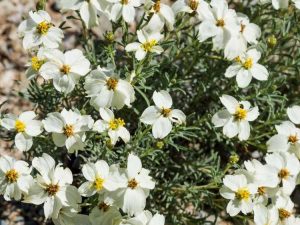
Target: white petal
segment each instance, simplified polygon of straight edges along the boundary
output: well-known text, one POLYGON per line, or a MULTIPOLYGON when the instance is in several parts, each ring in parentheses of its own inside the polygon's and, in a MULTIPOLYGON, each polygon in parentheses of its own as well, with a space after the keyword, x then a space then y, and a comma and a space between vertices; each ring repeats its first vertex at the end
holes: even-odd
POLYGON ((225 125, 223 128, 223 134, 228 137, 231 138, 237 135, 239 131, 239 129, 237 123, 233 121, 233 118, 231 118, 225 125))
POLYGON ((289 118, 292 122, 296 124, 300 124, 300 106, 294 105, 296 106, 291 107, 287 109, 287 114, 289 118))
POLYGON ((250 126, 248 121, 243 120, 243 122, 242 120, 239 124, 239 134, 238 136, 240 141, 247 140, 249 138, 250 134, 250 126))
POLYGON ((266 68, 263 66, 259 64, 254 64, 250 71, 250 72, 255 79, 263 81, 268 79, 268 76, 269 74, 266 68))
POLYGON ((228 111, 228 110, 224 109, 226 110, 222 110, 216 113, 212 118, 212 123, 213 123, 215 127, 223 127, 231 117, 231 115, 228 111))
POLYGON ((141 122, 143 122, 143 123, 151 125, 160 117, 161 113, 159 109, 155 106, 149 106, 149 107, 145 109, 140 118, 141 122))
POLYGON ((235 113, 238 106, 239 106, 239 102, 233 97, 228 95, 222 95, 222 97, 220 97, 220 99, 223 105, 225 106, 229 113, 233 114, 235 113))
POLYGON ((135 178, 141 170, 142 168, 142 164, 140 158, 132 154, 129 154, 128 159, 127 166, 127 170, 128 176, 131 180, 131 178, 135 178))
POLYGON ((142 212, 145 207, 146 202, 146 198, 145 194, 143 190, 139 188, 135 189, 127 188, 124 195, 124 201, 122 209, 125 213, 127 213, 131 216, 138 213, 142 212))
POLYGON ((239 71, 236 77, 236 82, 237 80, 238 87, 243 88, 247 87, 250 83, 252 79, 252 75, 251 74, 248 70, 243 69, 239 71))
POLYGON ((154 124, 153 125, 152 129, 152 133, 154 137, 154 138, 161 139, 165 138, 171 131, 172 129, 172 125, 170 120, 169 119, 162 116, 157 120, 156 120, 154 124))
POLYGON ((168 109, 172 107, 172 99, 170 95, 167 91, 162 90, 162 91, 157 92, 156 90, 153 94, 153 98, 152 96, 154 102, 156 106, 162 109, 163 108, 168 109))
POLYGON ((170 114, 169 119, 173 122, 180 124, 185 123, 186 119, 186 115, 180 110, 176 109, 173 109, 170 114))
POLYGON ((31 148, 33 144, 32 137, 31 137, 27 135, 22 133, 18 133, 15 137, 15 144, 18 149, 18 150, 23 151, 27 151, 31 148))

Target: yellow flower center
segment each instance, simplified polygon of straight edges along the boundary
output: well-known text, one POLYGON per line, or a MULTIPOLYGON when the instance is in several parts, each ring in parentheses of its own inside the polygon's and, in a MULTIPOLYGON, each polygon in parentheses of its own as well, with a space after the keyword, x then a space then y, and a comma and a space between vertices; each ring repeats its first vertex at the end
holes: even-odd
POLYGON ((235 197, 239 200, 243 200, 248 201, 250 197, 250 193, 248 189, 249 188, 239 188, 235 194, 235 197))
POLYGON ((238 55, 234 60, 235 62, 240 63, 241 63, 241 59, 238 55))
POLYGON ((100 177, 96 177, 96 178, 93 185, 96 190, 99 191, 103 189, 104 179, 103 179, 100 177))
POLYGON ((36 28, 38 33, 41 35, 43 35, 47 34, 48 31, 52 25, 52 24, 46 21, 42 21, 44 22, 39 23, 36 28))
POLYGON ((25 122, 24 124, 22 121, 18 120, 16 120, 15 124, 15 128, 18 133, 24 132, 26 128, 25 122))
POLYGON ((153 5, 153 9, 157 14, 160 10, 160 0, 156 1, 157 2, 153 5))
POLYGON ((102 212, 107 212, 109 209, 111 207, 104 202, 101 202, 98 206, 99 210, 104 211, 102 212))
POLYGON ((199 1, 197 0, 190 0, 188 4, 190 8, 194 11, 196 11, 198 7, 199 3, 199 1))
POLYGON ((163 108, 161 112, 161 114, 165 117, 169 117, 170 114, 172 110, 168 108, 163 108))
POLYGON ((294 143, 298 142, 299 139, 298 139, 297 135, 291 135, 288 137, 288 141, 293 144, 296 144, 294 143))
POLYGON ((278 174, 278 177, 282 179, 287 179, 289 177, 290 173, 288 169, 284 168, 280 170, 278 174))
POLYGON ((46 186, 46 189, 45 189, 49 196, 54 196, 59 190, 59 185, 57 184, 50 184, 46 186))
POLYGON ((127 5, 129 1, 130 0, 120 0, 121 4, 123 5, 127 5))
POLYGON ((148 41, 142 44, 141 45, 141 49, 142 47, 145 52, 150 52, 152 49, 157 43, 157 41, 153 39, 153 40, 148 41))
POLYGON ((247 58, 245 62, 243 63, 243 67, 248 70, 249 69, 251 69, 253 65, 253 59, 251 58, 247 58))
POLYGON ((138 185, 137 181, 133 178, 133 180, 132 178, 129 182, 128 180, 128 187, 132 189, 135 189, 138 185))
POLYGON ((109 90, 115 90, 117 86, 118 82, 118 80, 113 78, 109 78, 106 83, 107 86, 109 90))
POLYGON ((236 120, 244 120, 247 116, 247 110, 243 108, 240 106, 238 107, 237 108, 235 113, 234 116, 236 120))
POLYGON ((72 68, 68 65, 63 65, 60 70, 61 73, 65 74, 69 74, 71 69, 72 68))
POLYGON ((64 130, 64 134, 68 137, 70 137, 74 135, 74 126, 72 125, 65 125, 64 130))
POLYGON ((218 19, 216 22, 216 26, 220 27, 224 27, 225 26, 225 22, 224 19, 218 19))
POLYGON ((44 60, 39 60, 38 57, 35 56, 31 58, 31 66, 35 71, 39 71, 39 70, 41 67, 45 62, 44 60))
POLYGON ((287 218, 291 216, 291 213, 288 211, 282 208, 281 208, 279 209, 278 210, 280 219, 282 220, 287 218))
POLYGON ((242 24, 240 26, 240 32, 243 33, 246 27, 246 25, 242 24))
POLYGON ((264 195, 266 192, 266 188, 262 186, 260 188, 259 186, 257 191, 259 195, 264 195))
POLYGON ((12 170, 7 171, 5 175, 6 178, 9 183, 13 183, 17 182, 18 177, 19 179, 19 175, 18 172, 14 169, 10 169, 12 170))
POLYGON ((119 128, 120 127, 126 126, 125 125, 125 123, 123 119, 119 118, 115 119, 114 119, 109 122, 109 127, 111 130, 115 130, 119 128))

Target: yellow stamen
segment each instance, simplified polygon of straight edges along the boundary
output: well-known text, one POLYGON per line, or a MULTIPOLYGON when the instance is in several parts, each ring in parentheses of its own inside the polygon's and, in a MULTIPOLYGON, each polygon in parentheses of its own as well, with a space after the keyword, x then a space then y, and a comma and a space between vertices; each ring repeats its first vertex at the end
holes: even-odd
POLYGON ((260 188, 259 186, 257 191, 259 195, 264 195, 266 192, 266 188, 262 186, 260 188))
POLYGON ((243 200, 248 201, 250 197, 250 193, 248 189, 249 188, 239 188, 235 194, 235 197, 239 200, 243 200))
POLYGON ((117 86, 118 82, 118 80, 113 78, 109 78, 106 83, 107 86, 109 90, 115 90, 117 86))
POLYGON ((94 188, 98 191, 102 190, 103 189, 104 179, 103 179, 100 177, 96 177, 96 178, 93 185, 94 185, 94 188))
POLYGON ((13 183, 17 182, 18 178, 19 178, 19 174, 18 173, 15 169, 10 169, 12 170, 7 171, 5 175, 6 179, 9 183, 13 183))
POLYGON ((243 33, 246 27, 246 25, 242 24, 240 26, 240 32, 243 33))
POLYGON ((281 208, 279 209, 278 210, 280 219, 282 220, 287 218, 291 216, 291 213, 288 211, 282 208, 281 208))
POLYGON ((120 0, 120 3, 123 5, 127 5, 129 1, 130 0, 120 0))
POLYGON ((220 27, 224 27, 225 26, 225 22, 224 19, 218 19, 216 22, 216 26, 220 27))
POLYGON ((48 31, 52 25, 52 24, 46 21, 42 21, 44 22, 39 23, 36 28, 38 33, 41 35, 43 35, 47 34, 48 31))
POLYGON ((26 128, 25 122, 24 124, 22 121, 18 120, 16 120, 15 124, 15 128, 18 133, 24 132, 26 128))
POLYGON ((31 58, 31 66, 35 71, 39 71, 39 70, 41 67, 45 62, 44 60, 39 60, 38 57, 35 56, 31 58))
POLYGON ((247 110, 243 108, 240 106, 238 106, 234 115, 235 119, 238 120, 244 120, 247 116, 247 110))
POLYGON ((141 49, 142 47, 145 52, 150 52, 152 49, 157 43, 157 41, 153 39, 153 40, 148 41, 142 44, 141 45, 141 49))
POLYGON ((46 189, 45 189, 48 194, 48 195, 53 196, 59 191, 59 187, 58 184, 50 184, 46 186, 46 189))
POLYGON ((64 134, 68 137, 70 137, 74 135, 74 126, 72 125, 65 125, 64 130, 64 134))
POLYGON ((68 65, 63 65, 60 70, 61 73, 65 74, 69 74, 71 69, 72 68, 68 65))
POLYGON ((293 144, 294 144, 300 140, 298 139, 297 135, 291 135, 288 137, 288 141, 293 144))
POLYGON ((290 173, 288 169, 284 168, 280 170, 278 174, 278 177, 282 179, 287 179, 290 175, 290 173))
POLYGON ((161 112, 161 114, 165 117, 169 117, 170 114, 172 110, 168 108, 163 108, 161 112))
POLYGON ((98 206, 98 207, 101 211, 106 212, 109 210, 110 206, 105 203, 106 202, 101 202, 98 206))
POLYGON ((132 178, 129 182, 128 180, 128 187, 132 189, 135 189, 138 185, 137 181, 133 178, 133 180, 132 178))
POLYGON ((126 126, 125 125, 125 123, 123 119, 119 118, 115 119, 114 119, 109 122, 109 128, 113 130, 115 130, 119 128, 120 127, 126 126))
POLYGON ((190 8, 194 11, 196 11, 198 7, 199 3, 199 1, 197 0, 190 0, 188 4, 190 8))
POLYGON ((153 5, 153 9, 157 14, 160 10, 160 0, 156 1, 157 2, 153 5))
POLYGON ((243 63, 243 67, 248 70, 252 68, 253 64, 253 59, 251 58, 247 58, 245 62, 243 63))

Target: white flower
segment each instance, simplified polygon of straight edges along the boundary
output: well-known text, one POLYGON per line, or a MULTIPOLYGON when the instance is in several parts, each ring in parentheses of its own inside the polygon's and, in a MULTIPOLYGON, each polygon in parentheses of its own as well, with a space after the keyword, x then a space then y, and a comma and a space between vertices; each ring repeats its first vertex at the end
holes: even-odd
POLYGON ((279 179, 276 168, 272 166, 268 165, 263 165, 262 163, 255 159, 251 160, 249 160, 244 162, 245 167, 247 171, 251 174, 251 181, 256 184, 260 187, 269 187, 274 188, 278 185, 279 181, 279 179))
POLYGON ((64 35, 61 29, 57 28, 51 23, 51 19, 48 13, 44 11, 40 10, 36 12, 29 12, 29 18, 20 24, 18 30, 21 36, 24 36, 23 41, 23 46, 26 50, 43 44, 46 48, 58 48, 61 42, 64 35))
POLYGON ((113 175, 110 172, 110 168, 106 162, 102 160, 100 160, 95 163, 88 163, 84 165, 83 164, 82 172, 87 181, 82 184, 79 188, 79 191, 81 195, 89 197, 97 193, 102 193, 105 191, 115 191, 118 187, 118 183, 113 179, 113 175))
POLYGON ((3 194, 6 201, 10 201, 11 199, 20 200, 21 200, 22 194, 27 194, 31 183, 33 182, 33 179, 30 174, 31 170, 29 167, 28 163, 25 162, 20 160, 17 161, 17 160, 9 156, 4 156, 0 158, 0 194, 3 194))
POLYGON ((250 104, 248 101, 244 101, 238 102, 234 97, 227 95, 223 95, 220 98, 222 104, 227 108, 218 112, 213 116, 212 121, 215 127, 223 127, 223 134, 228 137, 231 138, 238 135, 239 140, 247 140, 250 135, 250 128, 249 121, 253 121, 259 116, 258 107, 250 108, 250 104))
POLYGON ((171 7, 165 4, 161 3, 161 0, 154 2, 152 0, 148 0, 148 2, 146 4, 150 9, 148 13, 150 14, 150 19, 148 23, 147 22, 147 27, 151 29, 153 31, 162 29, 165 24, 169 30, 173 30, 173 26, 175 22, 175 16, 171 7))
POLYGON ((299 159, 300 157, 300 129, 295 126, 294 124, 289 121, 284 121, 282 124, 275 126, 278 133, 278 134, 271 137, 267 143, 268 148, 268 152, 284 152, 288 151, 296 154, 299 159))
POLYGON ((243 214, 247 214, 251 212, 253 208, 253 204, 252 199, 257 190, 257 186, 253 184, 249 184, 245 176, 241 174, 242 175, 226 175, 224 179, 223 180, 224 186, 220 189, 220 193, 225 199, 229 199, 230 201, 227 206, 226 210, 229 215, 232 216, 236 216, 241 210, 243 214))
POLYGON ((233 31, 230 39, 226 45, 224 51, 225 57, 231 60, 245 52, 246 52, 247 48, 247 43, 252 44, 257 44, 257 40, 261 35, 261 31, 259 27, 256 24, 250 23, 249 19, 246 15, 242 14, 238 14, 237 18, 239 22, 240 26, 234 31, 233 31))
POLYGON ((209 4, 203 0, 178 0, 173 3, 172 8, 175 14, 182 12, 192 13, 196 12, 200 20, 203 20, 204 18, 208 18, 212 15, 211 8, 209 4))
POLYGON ((110 19, 115 22, 122 16, 125 22, 130 23, 134 21, 135 15, 135 7, 139 7, 141 4, 140 0, 106 0, 109 2, 113 4, 111 8, 110 15, 110 19))
POLYGON ((261 53, 255 49, 250 49, 244 54, 243 54, 235 59, 236 62, 232 65, 228 67, 225 73, 225 77, 231 78, 232 77, 236 76, 236 80, 238 85, 238 87, 243 88, 247 87, 250 83, 253 77, 258 80, 263 81, 267 80, 269 75, 269 74, 266 68, 260 64, 258 62, 261 57, 261 53))
POLYGON ((289 107, 287 110, 287 114, 290 120, 295 124, 300 124, 300 106, 296 105, 295 106, 289 107))
POLYGON ((165 218, 164 216, 159 214, 154 214, 156 215, 152 216, 152 213, 148 211, 143 211, 135 216, 135 217, 128 219, 122 221, 120 225, 164 225, 165 223, 165 218))
POLYGON ((107 69, 97 68, 99 69, 93 71, 86 77, 85 84, 85 88, 86 92, 91 99, 91 104, 98 110, 101 108, 108 108, 110 107, 120 109, 126 105, 130 107, 132 102, 135 101, 134 90, 131 84, 125 80, 120 79, 119 77, 115 76, 113 70, 107 69))
POLYGON ((56 146, 61 147, 66 146, 69 153, 72 153, 79 150, 83 150, 85 145, 84 146, 85 136, 85 131, 89 131, 92 128, 93 122, 92 118, 89 116, 82 116, 76 109, 75 111, 63 109, 61 113, 56 112, 48 114, 46 119, 42 121, 44 125, 46 131, 52 133, 52 137, 54 142, 56 146))
POLYGON ((125 48, 126 52, 130 52, 134 51, 135 52, 135 56, 137 60, 141 60, 145 58, 148 53, 152 53, 161 54, 163 51, 162 47, 158 45, 158 43, 163 37, 159 32, 155 32, 148 34, 146 31, 142 30, 138 30, 137 33, 138 38, 139 42, 135 42, 128 44, 125 48))
POLYGON ((16 115, 9 114, 4 117, 2 121, 2 126, 7 129, 9 130, 13 130, 17 133, 15 137, 15 144, 18 150, 23 151, 28 151, 32 146, 33 142, 32 137, 35 137, 41 134, 43 130, 42 128, 42 124, 40 121, 36 120, 35 119, 37 115, 32 111, 28 111, 20 114, 19 117, 15 116, 16 115))
POLYGON ((278 225, 278 218, 279 214, 278 213, 278 209, 273 206, 271 207, 266 207, 262 205, 255 205, 253 209, 254 213, 254 221, 256 225, 278 225))
POLYGON ((257 185, 257 192, 253 200, 253 201, 256 205, 257 203, 266 205, 268 202, 269 198, 274 197, 276 193, 276 189, 279 182, 279 179, 276 168, 272 166, 268 165, 264 165, 257 160, 255 159, 253 160, 245 161, 244 163, 246 170, 242 169, 237 171, 237 174, 241 174, 245 175, 248 181, 257 185))
POLYGON ((140 120, 144 123, 152 126, 152 133, 155 138, 163 139, 171 132, 172 128, 172 122, 176 123, 181 124, 185 123, 186 117, 184 113, 180 110, 171 108, 173 103, 170 94, 166 91, 161 91, 157 92, 155 91, 152 98, 156 106, 148 106, 142 114, 140 120))
POLYGON ((228 3, 224 0, 212 0, 210 4, 212 7, 211 11, 209 11, 204 15, 203 22, 199 25, 199 29, 198 38, 200 42, 202 42, 213 36, 213 48, 217 50, 224 49, 225 46, 230 37, 231 33, 238 29, 239 25, 237 18, 236 12, 233 10, 228 8, 228 3))
POLYGON ((60 211, 63 206, 69 207, 75 207, 81 202, 81 198, 79 194, 77 189, 72 185, 73 179, 72 172, 67 168, 64 169, 59 163, 56 167, 55 162, 53 158, 47 154, 43 153, 42 157, 35 157, 32 162, 32 166, 37 170, 39 174, 37 176, 35 185, 34 183, 29 190, 28 196, 25 198, 24 202, 39 205, 44 203, 44 213, 46 218, 50 218, 57 219, 60 211))
POLYGON ((125 123, 123 119, 121 118, 116 118, 111 110, 107 108, 100 108, 100 114, 102 118, 102 120, 97 120, 93 126, 93 130, 98 132, 101 133, 107 131, 111 141, 112 146, 116 144, 120 137, 126 144, 130 139, 130 135, 129 131, 125 128, 125 123))
POLYGON ((49 50, 42 47, 38 50, 37 54, 32 57, 30 63, 27 64, 29 67, 26 72, 26 77, 27 75, 28 79, 32 79, 35 76, 40 74, 39 71, 41 67, 46 61, 47 60, 45 54, 45 53, 49 50))
POLYGON ((124 177, 120 177, 120 181, 122 178, 122 184, 120 183, 121 188, 117 190, 116 196, 121 196, 121 199, 119 199, 122 210, 129 215, 133 215, 141 212, 144 210, 146 203, 146 199, 149 194, 149 190, 154 189, 155 183, 149 175, 150 171, 146 169, 142 168, 142 164, 140 158, 132 154, 128 156, 127 168, 125 171, 124 177))
POLYGON ((300 171, 300 165, 299 161, 294 154, 291 154, 287 152, 282 152, 278 153, 275 153, 269 154, 265 157, 265 161, 266 161, 268 165, 272 166, 276 169, 276 173, 279 177, 279 181, 281 181, 283 190, 284 193, 290 195, 294 189, 296 185, 297 174, 298 175, 300 171))
POLYGON ((78 210, 71 207, 64 207, 62 208, 61 208, 57 217, 58 218, 52 218, 54 225, 82 225, 82 224, 86 225, 90 225, 89 219, 87 215, 78 214, 78 210))
POLYGON ((290 222, 294 219, 292 217, 291 219, 293 212, 294 204, 289 197, 285 196, 279 196, 275 201, 275 206, 278 211, 278 225, 297 225, 297 223, 288 223, 290 222))
POLYGON ((100 197, 100 200, 98 204, 95 208, 93 208, 89 216, 90 222, 91 220, 92 225, 119 225, 122 219, 122 217, 118 207, 117 208, 114 204, 114 200, 108 197, 100 197))
POLYGON ((97 25, 99 25, 99 21, 97 17, 97 11, 101 11, 104 10, 107 5, 106 1, 98 0, 88 0, 90 1, 82 0, 60 0, 59 3, 60 8, 64 11, 67 10, 78 10, 83 21, 88 29, 97 25))
POLYGON ((76 49, 68 51, 64 53, 56 49, 49 52, 49 50, 46 54, 48 61, 40 67, 40 72, 41 76, 46 80, 53 79, 53 83, 56 90, 60 92, 69 93, 73 90, 75 86, 78 82, 79 78, 86 75, 90 70, 90 62, 86 59, 81 50, 76 49))

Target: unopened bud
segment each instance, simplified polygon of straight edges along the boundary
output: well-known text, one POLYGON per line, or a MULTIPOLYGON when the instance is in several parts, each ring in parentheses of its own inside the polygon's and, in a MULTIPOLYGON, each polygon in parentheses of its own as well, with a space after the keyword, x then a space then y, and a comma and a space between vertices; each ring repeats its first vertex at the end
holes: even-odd
POLYGON ((268 37, 267 42, 269 46, 269 47, 273 47, 276 46, 277 42, 277 38, 273 35, 272 35, 268 37))

